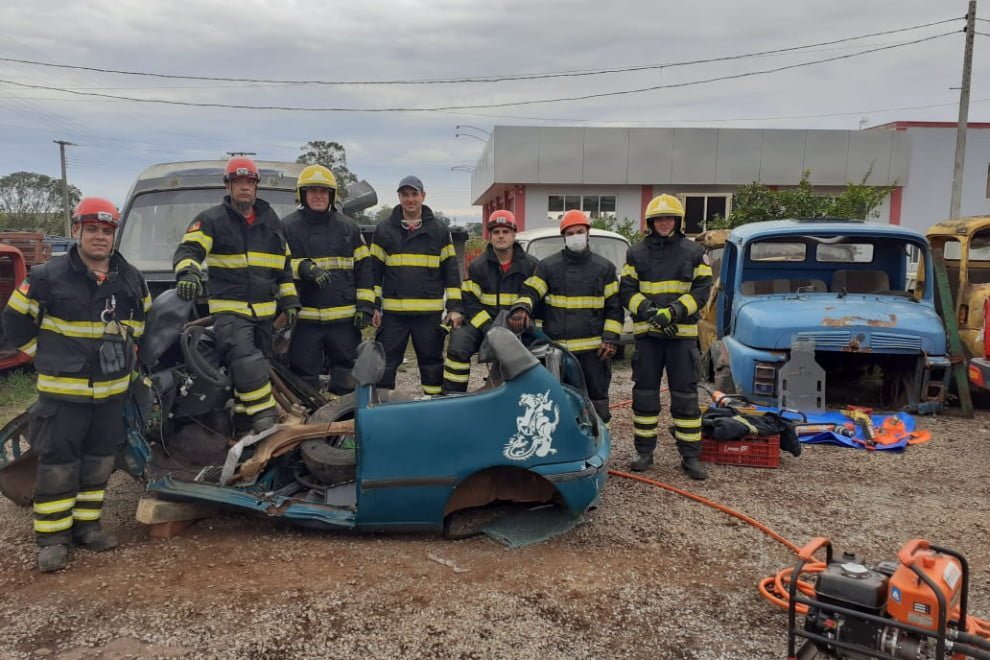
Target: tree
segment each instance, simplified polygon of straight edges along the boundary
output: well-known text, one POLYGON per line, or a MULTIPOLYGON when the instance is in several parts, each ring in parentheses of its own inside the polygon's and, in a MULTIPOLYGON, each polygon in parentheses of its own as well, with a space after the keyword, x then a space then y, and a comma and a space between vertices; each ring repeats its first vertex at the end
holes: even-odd
POLYGON ((309 165, 322 165, 330 169, 335 175, 338 185, 338 199, 345 199, 347 187, 358 181, 358 177, 350 171, 347 165, 345 148, 339 143, 334 141, 309 141, 299 149, 303 152, 298 157, 296 162, 309 165))
POLYGON ((871 186, 865 185, 873 170, 868 171, 858 184, 848 183, 845 190, 834 197, 815 192, 809 180, 811 171, 805 170, 797 187, 792 189, 774 190, 758 182, 740 187, 734 195, 732 212, 727 219, 719 218, 709 223, 709 228, 730 228, 751 222, 785 218, 839 218, 864 220, 878 215, 878 207, 895 186, 871 186))
MULTIPOLYGON (((64 234, 64 206, 62 180, 38 173, 21 171, 0 177, 0 227, 7 229, 31 229, 43 231, 50 234, 64 234)), ((74 186, 69 185, 69 204, 70 209, 81 199, 81 191, 74 186)))
POLYGON ((607 216, 603 218, 596 218, 591 220, 591 226, 594 228, 612 231, 623 235, 632 245, 638 242, 644 237, 638 226, 628 218, 618 221, 614 216, 607 216))

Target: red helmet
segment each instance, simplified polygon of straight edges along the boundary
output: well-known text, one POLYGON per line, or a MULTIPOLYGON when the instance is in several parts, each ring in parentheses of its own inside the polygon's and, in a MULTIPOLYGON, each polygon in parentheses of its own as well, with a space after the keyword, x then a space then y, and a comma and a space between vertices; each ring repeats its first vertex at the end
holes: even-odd
POLYGON ((581 210, 573 209, 564 213, 561 219, 559 227, 561 235, 570 227, 583 225, 590 229, 590 222, 585 214, 581 210))
POLYGON ((490 231, 498 227, 507 227, 514 232, 518 231, 516 221, 513 213, 508 210, 497 210, 490 215, 487 224, 487 229, 490 231))
POLYGON ((119 222, 119 212, 115 205, 110 201, 104 198, 96 197, 83 197, 77 204, 73 210, 71 216, 72 223, 77 223, 96 222, 108 224, 116 227, 119 222))
POLYGON ((228 183, 235 178, 242 177, 260 181, 260 173, 258 167, 252 159, 240 156, 230 158, 225 167, 223 182, 228 183))

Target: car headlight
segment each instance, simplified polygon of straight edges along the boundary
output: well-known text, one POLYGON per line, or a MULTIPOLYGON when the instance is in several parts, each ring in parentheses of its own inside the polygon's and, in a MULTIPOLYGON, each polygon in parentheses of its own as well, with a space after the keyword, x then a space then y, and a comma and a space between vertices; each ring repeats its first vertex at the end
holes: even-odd
POLYGON ((755 364, 754 375, 753 390, 756 395, 773 396, 776 394, 777 368, 777 363, 771 362, 758 362, 755 364))

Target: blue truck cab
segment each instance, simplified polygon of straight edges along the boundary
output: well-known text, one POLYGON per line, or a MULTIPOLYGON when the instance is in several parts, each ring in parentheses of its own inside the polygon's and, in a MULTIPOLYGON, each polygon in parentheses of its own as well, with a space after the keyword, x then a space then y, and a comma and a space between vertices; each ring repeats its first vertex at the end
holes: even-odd
POLYGON ((790 360, 794 342, 813 343, 815 361, 826 371, 824 404, 829 407, 857 404, 888 410, 901 409, 924 413, 937 412, 944 402, 950 369, 944 325, 935 310, 932 265, 928 246, 922 234, 902 227, 861 222, 816 219, 771 221, 748 224, 731 230, 723 249, 718 281, 703 315, 714 324, 715 334, 701 349, 716 389, 743 395, 760 404, 779 405, 781 368, 790 360), (925 270, 922 282, 915 282, 916 263, 925 270))

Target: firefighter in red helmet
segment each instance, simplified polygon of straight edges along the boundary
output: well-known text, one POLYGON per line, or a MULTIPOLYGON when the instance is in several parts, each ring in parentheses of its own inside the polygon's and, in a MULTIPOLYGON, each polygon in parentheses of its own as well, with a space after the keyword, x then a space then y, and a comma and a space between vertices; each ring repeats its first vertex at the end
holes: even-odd
POLYGON ((44 572, 59 570, 68 564, 70 544, 96 551, 108 550, 118 545, 115 537, 101 526, 101 514, 107 482, 113 470, 117 450, 125 441, 123 414, 124 399, 136 370, 135 340, 143 334, 145 315, 152 304, 150 294, 141 273, 112 248, 120 214, 112 202, 103 198, 84 197, 71 214, 73 236, 78 242, 65 254, 33 268, 30 275, 11 296, 1 318, 6 347, 17 348, 33 356, 37 377, 38 401, 31 407, 31 446, 38 459, 34 503, 34 529, 39 550, 37 567, 44 572))
POLYGON ((523 282, 534 273, 538 260, 524 251, 515 241, 517 226, 513 212, 506 210, 497 210, 490 215, 486 227, 490 239, 485 251, 470 263, 467 277, 462 284, 462 297, 465 314, 465 323, 453 330, 449 340, 443 374, 443 390, 445 394, 466 391, 470 373, 470 359, 477 352, 492 321, 500 311, 507 310, 516 301, 523 282))
POLYGON ((256 196, 261 173, 252 159, 234 156, 226 165, 223 177, 228 194, 222 203, 198 214, 187 229, 172 259, 177 281, 177 293, 182 299, 195 300, 204 290, 200 264, 205 261, 209 270, 207 293, 209 310, 213 317, 217 353, 230 370, 234 386, 235 411, 250 420, 252 430, 257 433, 269 428, 278 421, 269 376, 273 321, 279 311, 284 313, 290 325, 294 324, 300 305, 290 266, 290 252, 283 225, 270 205, 256 196))

